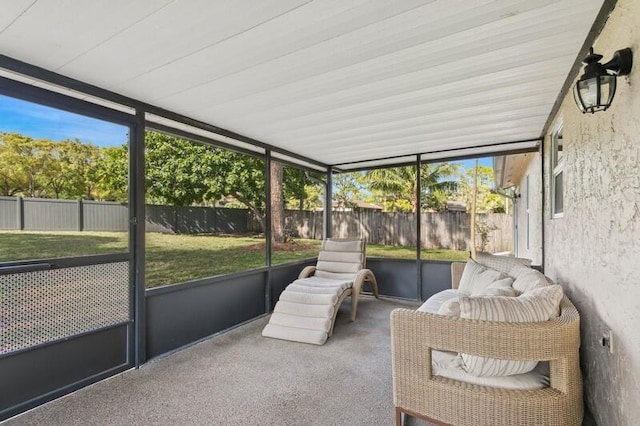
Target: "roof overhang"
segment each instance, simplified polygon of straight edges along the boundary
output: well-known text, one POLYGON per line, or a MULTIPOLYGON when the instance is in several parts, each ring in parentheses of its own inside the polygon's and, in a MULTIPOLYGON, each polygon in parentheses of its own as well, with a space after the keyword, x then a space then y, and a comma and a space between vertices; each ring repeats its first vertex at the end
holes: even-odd
MULTIPOLYGON (((87 2, 80 0, 57 2, 18 0, 5 4, 0 19, 0 54, 117 95, 113 100, 86 94, 87 101, 114 103, 127 110, 127 98, 212 126, 204 131, 217 135, 215 139, 233 145, 238 140, 263 150, 273 145, 285 156, 320 167, 325 164, 347 169, 413 161, 419 153, 426 162, 469 151, 491 154, 491 147, 518 141, 538 140, 597 17, 616 2, 599 0, 475 1, 412 0, 393 2, 274 0, 235 2, 201 2, 177 0, 87 2)), ((47 86, 36 78, 17 76, 15 69, 3 75, 31 84, 47 86)), ((73 95, 65 86, 60 91, 73 95)))

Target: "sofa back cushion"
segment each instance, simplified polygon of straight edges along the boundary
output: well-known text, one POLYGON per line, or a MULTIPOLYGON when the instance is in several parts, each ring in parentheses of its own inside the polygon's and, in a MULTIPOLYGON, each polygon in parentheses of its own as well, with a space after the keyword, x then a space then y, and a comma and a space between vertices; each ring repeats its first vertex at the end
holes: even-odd
POLYGON ((501 272, 508 275, 514 266, 519 265, 530 266, 532 261, 530 259, 507 256, 501 256, 483 252, 481 252, 476 254, 476 261, 485 266, 501 272))
MULTIPOLYGON (((547 321, 559 315, 559 308, 563 295, 562 288, 558 285, 550 285, 532 290, 518 297, 464 297, 459 298, 460 308, 460 317, 464 319, 505 322, 519 323, 547 321)), ((526 373, 537 366, 538 360, 504 360, 488 358, 469 354, 460 354, 463 369, 470 374, 477 376, 503 376, 526 373)))
POLYGON ((462 295, 472 296, 489 295, 502 295, 509 296, 512 294, 503 294, 498 289, 506 285, 510 286, 513 280, 505 274, 489 267, 484 266, 470 258, 466 264, 459 283, 458 290, 462 295), (490 290, 487 294, 487 291, 494 283, 499 283, 490 290))

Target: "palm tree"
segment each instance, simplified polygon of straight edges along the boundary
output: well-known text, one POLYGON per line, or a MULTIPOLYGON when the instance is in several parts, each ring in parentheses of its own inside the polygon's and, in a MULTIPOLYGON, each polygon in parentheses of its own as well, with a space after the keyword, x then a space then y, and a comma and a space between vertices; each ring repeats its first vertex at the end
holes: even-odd
MULTIPOLYGON (((392 201, 394 211, 398 210, 399 201, 404 200, 408 201, 412 212, 416 212, 418 203, 416 166, 406 166, 386 169, 377 169, 365 172, 361 179, 371 190, 379 191, 384 198, 392 201)), ((447 196, 457 190, 457 181, 452 178, 457 174, 458 165, 446 163, 422 164, 420 176, 422 206, 442 210, 447 196)))

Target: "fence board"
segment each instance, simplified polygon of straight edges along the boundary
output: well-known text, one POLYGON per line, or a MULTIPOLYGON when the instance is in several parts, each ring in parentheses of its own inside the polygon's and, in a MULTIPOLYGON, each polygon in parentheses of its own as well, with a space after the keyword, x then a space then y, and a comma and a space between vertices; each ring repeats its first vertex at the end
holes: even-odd
POLYGON ((127 205, 122 203, 85 200, 83 203, 83 230, 87 231, 122 232, 128 230, 129 214, 127 205))
POLYGON ((14 197, 0 197, 0 229, 14 230, 18 228, 19 224, 17 214, 17 207, 18 199, 14 197))
POLYGON ((24 230, 61 231, 78 231, 80 226, 79 221, 79 211, 80 207, 77 200, 41 199, 25 198, 23 201, 24 230))

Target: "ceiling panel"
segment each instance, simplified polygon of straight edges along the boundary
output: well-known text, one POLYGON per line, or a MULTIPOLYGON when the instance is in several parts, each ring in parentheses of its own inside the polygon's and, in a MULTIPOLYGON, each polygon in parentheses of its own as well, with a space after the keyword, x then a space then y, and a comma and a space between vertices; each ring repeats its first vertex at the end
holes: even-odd
MULTIPOLYGON (((141 1, 119 0, 94 0, 90 1, 69 0, 37 1, 7 28, 0 36, 0 53, 55 71, 68 62, 95 48, 124 30, 141 22, 148 16, 169 4, 172 0, 149 0, 141 1)), ((90 75, 84 74, 76 74, 71 76, 94 82, 95 74, 101 64, 96 64, 90 75)), ((124 66, 127 57, 119 56, 103 57, 101 63, 118 62, 124 66)))
POLYGON ((0 13, 0 35, 3 32, 26 11, 37 1, 35 0, 3 0, 0 4, 2 8, 2 13, 0 13))
MULTIPOLYGON (((145 93, 149 90, 153 90, 153 101, 190 90, 197 95, 194 100, 200 100, 202 92, 198 89, 204 84, 231 77, 264 63, 282 58, 289 62, 292 55, 324 41, 329 40, 349 31, 430 2, 434 0, 410 0, 386 4, 382 2, 345 1, 308 2, 303 5, 262 24, 186 57, 180 61, 176 61, 138 78, 133 79, 120 86, 124 90, 145 93), (167 82, 173 82, 169 87, 160 90, 156 89, 167 82)), ((235 89, 242 90, 249 82, 245 82, 235 89)), ((238 19, 233 16, 224 16, 234 22, 238 19)))
MULTIPOLYGON (((243 3, 236 0, 182 0, 173 2, 135 25, 130 27, 83 55, 69 62, 59 70, 62 74, 83 74, 94 73, 100 79, 103 86, 111 89, 129 81, 137 82, 145 80, 155 70, 178 63, 183 70, 187 66, 186 59, 217 44, 257 27, 294 9, 309 2, 311 0, 263 0, 248 10, 243 3), (119 57, 123 60, 101 64, 103 57, 119 57), (96 70, 98 63, 102 66, 96 70)), ((215 67, 218 57, 211 55, 206 65, 215 67)), ((172 80, 166 80, 175 84, 187 78, 185 73, 172 80)), ((188 84, 196 84, 196 80, 190 79, 188 84)), ((163 84, 163 88, 171 87, 171 84, 163 84)))
POLYGON ((253 138, 329 164, 407 156, 428 152, 538 138, 568 73, 604 0, 412 0, 398 1, 336 0, 317 1, 303 0, 223 1, 189 0, 96 0, 22 1, 8 2, 0 17, 0 53, 253 138))

